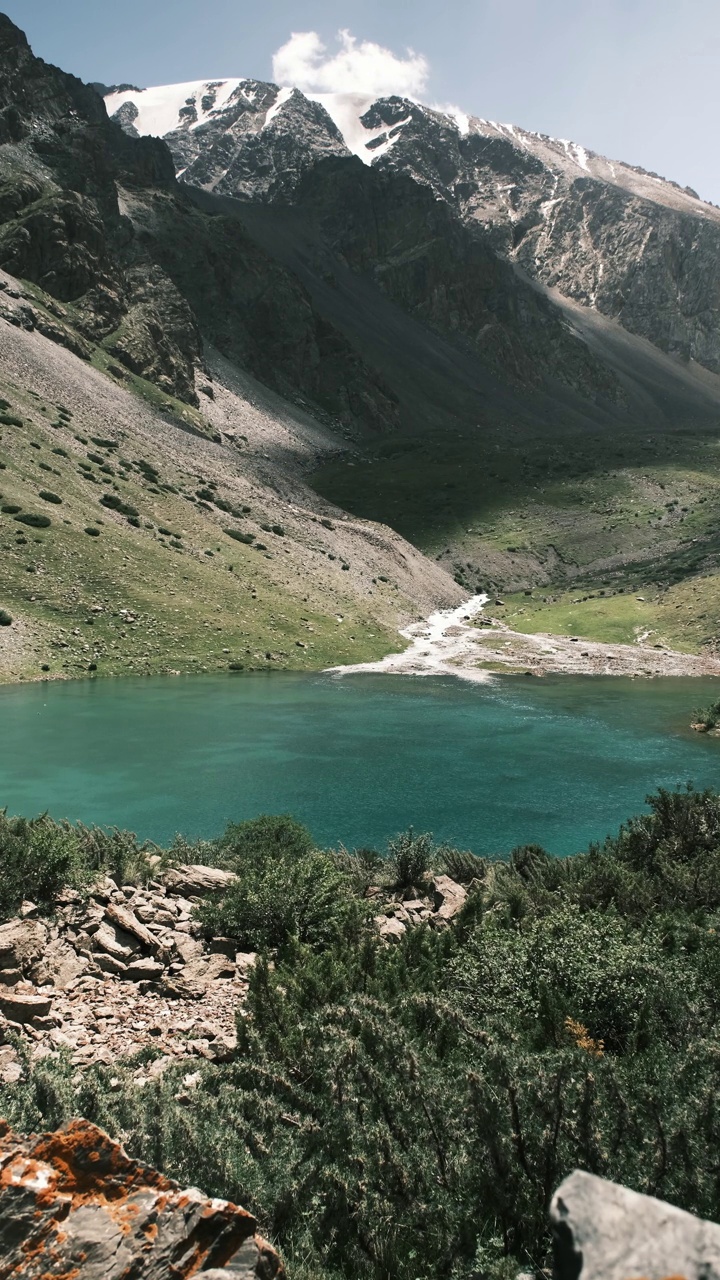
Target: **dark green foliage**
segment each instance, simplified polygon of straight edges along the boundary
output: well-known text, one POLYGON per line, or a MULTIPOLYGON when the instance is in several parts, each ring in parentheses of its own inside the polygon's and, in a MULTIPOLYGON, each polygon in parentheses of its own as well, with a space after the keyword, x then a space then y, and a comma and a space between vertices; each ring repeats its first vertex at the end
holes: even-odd
POLYGON ((41 490, 43 491, 39 491, 39 497, 45 501, 57 505, 62 504, 62 498, 58 495, 51 491, 41 490))
POLYGON ((11 426, 24 427, 24 420, 16 415, 4 412, 0 412, 0 424, 11 426))
POLYGON ((717 728, 720 724, 720 699, 709 705, 708 707, 696 710, 693 714, 694 721, 698 724, 702 725, 708 730, 717 728))
POLYGON ((23 899, 29 898, 42 906, 49 908, 56 893, 65 885, 73 881, 77 862, 77 839, 71 828, 57 825, 44 816, 31 821, 20 818, 8 819, 5 809, 0 814, 0 920, 5 920, 16 911, 23 899))
POLYGON ((47 516, 33 513, 18 514, 13 518, 17 521, 31 527, 40 529, 50 527, 51 523, 51 519, 47 516))
POLYGON ((257 819, 229 826, 224 835, 214 846, 214 860, 240 877, 220 902, 207 905, 200 914, 209 933, 221 933, 235 938, 240 946, 250 950, 283 947, 293 940, 317 947, 325 945, 351 918, 358 927, 363 914, 353 901, 351 884, 332 856, 315 848, 310 833, 290 816, 271 817, 264 815, 257 819))
MULTIPOLYGON (((287 816, 237 824, 211 844, 175 844, 170 857, 218 864, 238 872, 238 888, 204 914, 209 926, 238 927, 246 946, 277 946, 273 966, 261 959, 252 976, 248 1001, 238 1022, 239 1053, 230 1065, 204 1065, 190 1107, 183 1104, 182 1063, 138 1089, 131 1064, 92 1068, 80 1077, 68 1060, 38 1062, 23 1083, 3 1090, 3 1115, 27 1131, 49 1127, 79 1112, 123 1137, 131 1152, 185 1182, 247 1205, 286 1253, 291 1280, 475 1280, 500 1280, 549 1267, 547 1201, 562 1178, 577 1165, 715 1220, 720 1213, 716 1154, 720 1128, 720 796, 688 789, 654 795, 649 810, 585 855, 557 861, 536 845, 518 847, 507 860, 485 860, 440 847, 410 831, 392 841, 390 864, 372 850, 322 854, 304 828, 287 816), (396 876, 413 890, 436 866, 476 882, 457 924, 441 931, 416 926, 392 947, 381 944, 364 914, 367 887, 396 876)), ((88 863, 88 835, 39 820, 56 865, 70 836, 88 863)), ((118 861, 104 844, 93 860, 100 866, 118 861)), ((2 861, 17 832, 0 838, 2 861)))
POLYGON ((116 441, 95 437, 90 437, 93 443, 102 448, 109 450, 116 450, 119 446, 116 441))
POLYGON ((101 532, 101 531, 95 527, 89 526, 84 529, 84 532, 91 537, 99 537, 101 532))
POLYGON ((0 810, 0 921, 8 919, 17 909, 23 899, 30 898, 47 911, 51 910, 55 895, 65 885, 81 887, 100 872, 115 875, 120 883, 145 882, 155 873, 147 858, 148 845, 139 845, 133 833, 53 822, 46 814, 35 819, 7 818, 7 810, 0 810))
POLYGON ((400 833, 389 842, 388 850, 394 873, 394 881, 397 889, 411 891, 422 887, 432 866, 434 849, 431 835, 427 833, 416 835, 411 827, 406 832, 400 833))
POLYGON ((100 499, 100 504, 107 508, 115 511, 127 517, 137 517, 139 513, 136 508, 124 502, 118 494, 104 493, 100 499))
POLYGON ((13 623, 13 618, 11 614, 4 609, 0 609, 0 626, 9 626, 13 623))
POLYGON ((443 872, 459 883, 464 884, 469 884, 476 880, 480 881, 484 879, 487 868, 487 861, 468 851, 463 851, 447 847, 440 850, 440 862, 443 872))
POLYGON ((5 514, 9 514, 14 515, 19 512, 23 509, 18 505, 14 504, 5 504, 0 507, 0 511, 5 514))
POLYGON ((241 543, 250 544, 254 541, 255 535, 253 534, 234 529, 230 529, 228 528, 223 531, 227 536, 241 543))

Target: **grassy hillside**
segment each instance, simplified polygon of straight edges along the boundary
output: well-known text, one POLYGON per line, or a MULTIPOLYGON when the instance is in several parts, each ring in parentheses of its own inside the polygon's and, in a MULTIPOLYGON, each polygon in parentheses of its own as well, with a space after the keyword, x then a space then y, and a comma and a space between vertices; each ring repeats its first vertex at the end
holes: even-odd
POLYGON ((624 427, 587 436, 549 429, 544 436, 531 432, 520 444, 517 433, 479 430, 395 440, 366 448, 350 470, 342 457, 315 471, 313 482, 320 493, 359 514, 386 521, 449 569, 468 588, 510 593, 507 610, 495 612, 518 629, 581 634, 592 639, 630 642, 642 632, 658 633, 658 640, 694 651, 716 639, 720 622, 720 441, 711 429, 668 430, 648 436, 646 429, 624 427))
POLYGON ((0 679, 233 669, 315 669, 334 663, 375 658, 398 647, 397 626, 438 597, 453 600, 454 584, 388 531, 321 514, 329 508, 285 475, 291 443, 298 454, 313 448, 293 436, 288 424, 217 385, 217 396, 200 412, 163 395, 137 377, 113 381, 42 338, 6 329, 0 391, 0 605, 13 622, 0 628, 0 679), (223 433, 216 425, 221 401, 223 433))

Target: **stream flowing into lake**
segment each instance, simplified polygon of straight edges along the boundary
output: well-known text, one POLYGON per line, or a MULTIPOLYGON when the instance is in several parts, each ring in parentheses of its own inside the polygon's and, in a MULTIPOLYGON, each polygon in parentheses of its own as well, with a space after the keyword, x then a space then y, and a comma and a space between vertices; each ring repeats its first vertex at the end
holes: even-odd
POLYGON ((692 708, 720 697, 720 681, 693 679, 638 680, 588 677, 500 678, 477 685, 442 676, 411 677, 364 674, 349 676, 260 674, 45 683, 0 688, 0 807, 29 816, 46 810, 54 817, 129 828, 162 844, 179 831, 190 837, 218 834, 228 821, 288 811, 307 824, 320 843, 383 847, 388 837, 409 825, 479 853, 505 852, 518 843, 537 841, 559 856, 582 850, 642 809, 647 792, 692 780, 698 786, 720 786, 720 739, 708 739, 689 730, 692 708))

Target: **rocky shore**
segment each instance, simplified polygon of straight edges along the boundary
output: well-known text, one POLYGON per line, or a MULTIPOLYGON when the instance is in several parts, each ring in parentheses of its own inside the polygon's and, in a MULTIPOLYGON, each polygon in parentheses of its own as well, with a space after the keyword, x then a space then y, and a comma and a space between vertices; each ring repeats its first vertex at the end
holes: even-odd
POLYGON ((401 636, 410 642, 404 653, 387 655, 382 661, 330 668, 332 674, 377 673, 423 676, 452 675, 478 684, 490 680, 494 671, 542 676, 547 674, 604 675, 639 677, 677 676, 720 676, 720 660, 711 656, 682 653, 663 646, 608 644, 577 637, 565 637, 543 633, 529 634, 514 631, 502 622, 485 613, 488 597, 479 594, 454 610, 441 610, 401 631, 401 636))
MULTIPOLYGON (((190 1092, 195 1084, 193 1061, 229 1062, 236 1050, 236 1017, 244 1002, 256 953, 239 951, 231 937, 205 938, 194 910, 208 896, 220 894, 235 877, 231 872, 202 865, 186 865, 171 869, 145 887, 118 884, 108 877, 94 886, 87 896, 68 888, 58 896, 51 919, 41 919, 36 906, 26 901, 17 917, 0 926, 0 1082, 16 1083, 24 1069, 15 1036, 24 1042, 31 1062, 65 1051, 79 1069, 98 1063, 110 1066, 149 1047, 155 1051, 151 1061, 136 1070, 139 1084, 163 1073, 172 1062, 188 1060, 184 1086, 190 1092)), ((433 877, 425 897, 394 901, 376 887, 368 891, 379 935, 388 943, 396 942, 413 924, 444 928, 463 906, 467 891, 445 874, 433 877)))

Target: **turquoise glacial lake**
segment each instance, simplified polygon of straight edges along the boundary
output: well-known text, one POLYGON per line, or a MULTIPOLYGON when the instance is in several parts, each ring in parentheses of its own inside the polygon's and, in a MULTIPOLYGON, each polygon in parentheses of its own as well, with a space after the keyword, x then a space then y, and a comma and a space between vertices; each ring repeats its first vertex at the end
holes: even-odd
POLYGON ((720 739, 707 739, 688 730, 692 708, 720 697, 720 681, 555 677, 542 679, 506 678, 476 686, 451 678, 419 678, 363 674, 338 679, 326 675, 250 674, 233 676, 46 683, 0 688, 0 807, 29 817, 45 810, 55 817, 130 829, 162 844, 179 831, 189 836, 217 835, 228 821, 288 811, 306 823, 320 843, 383 846, 388 837, 409 825, 479 853, 501 853, 522 842, 537 841, 557 855, 572 854, 616 829, 626 817, 643 809, 645 796, 659 786, 673 787, 691 779, 698 786, 720 787, 720 739))

